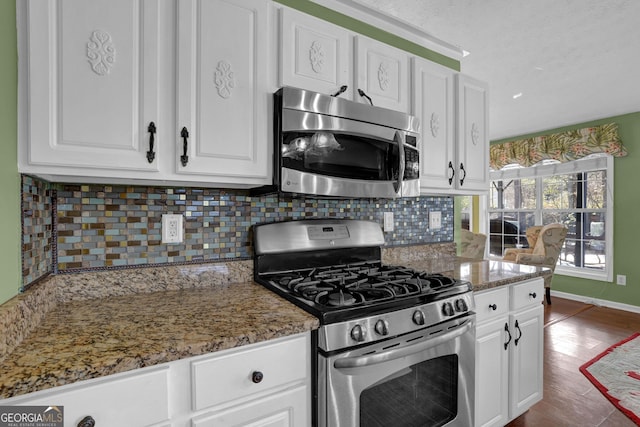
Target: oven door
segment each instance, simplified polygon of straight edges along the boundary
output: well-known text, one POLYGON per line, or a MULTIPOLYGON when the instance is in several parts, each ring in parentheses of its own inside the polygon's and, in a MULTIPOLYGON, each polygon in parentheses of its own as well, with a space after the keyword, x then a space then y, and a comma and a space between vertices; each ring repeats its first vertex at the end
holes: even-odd
POLYGON ((417 147, 417 136, 409 132, 349 119, 295 110, 283 110, 281 134, 279 138, 280 172, 280 189, 286 192, 326 196, 349 197, 379 197, 390 198, 419 195, 419 155, 417 147))
POLYGON ((473 426, 474 395, 475 313, 463 318, 453 320, 406 335, 327 357, 318 355, 318 420, 321 427, 355 427, 464 426, 473 426))

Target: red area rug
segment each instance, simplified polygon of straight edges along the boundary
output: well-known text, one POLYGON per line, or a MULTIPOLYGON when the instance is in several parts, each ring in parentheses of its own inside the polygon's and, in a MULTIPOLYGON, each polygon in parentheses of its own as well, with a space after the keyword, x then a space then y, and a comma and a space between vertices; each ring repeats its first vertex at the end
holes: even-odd
POLYGON ((640 333, 636 333, 611 347, 590 361, 581 366, 580 370, 603 394, 609 400, 629 418, 640 426, 640 333))

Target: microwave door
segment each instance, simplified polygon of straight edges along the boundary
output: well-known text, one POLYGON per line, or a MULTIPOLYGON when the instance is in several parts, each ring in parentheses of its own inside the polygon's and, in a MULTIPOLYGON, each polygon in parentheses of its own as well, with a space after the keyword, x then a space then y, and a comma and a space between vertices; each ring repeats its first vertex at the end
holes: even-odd
POLYGON ((404 163, 402 154, 403 136, 397 130, 377 125, 357 121, 314 113, 286 110, 283 115, 282 132, 279 139, 280 147, 280 157, 281 189, 286 192, 343 197, 370 197, 393 198, 400 196, 401 192, 404 163))

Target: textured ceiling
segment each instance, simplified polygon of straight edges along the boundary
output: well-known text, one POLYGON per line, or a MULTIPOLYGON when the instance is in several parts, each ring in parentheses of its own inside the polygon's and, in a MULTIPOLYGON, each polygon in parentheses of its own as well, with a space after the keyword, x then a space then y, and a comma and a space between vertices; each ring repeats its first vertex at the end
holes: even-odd
POLYGON ((440 39, 462 48, 471 53, 461 60, 461 71, 490 84, 490 135, 492 140, 527 134, 621 114, 640 111, 640 0, 353 0, 355 2, 407 22, 440 39))

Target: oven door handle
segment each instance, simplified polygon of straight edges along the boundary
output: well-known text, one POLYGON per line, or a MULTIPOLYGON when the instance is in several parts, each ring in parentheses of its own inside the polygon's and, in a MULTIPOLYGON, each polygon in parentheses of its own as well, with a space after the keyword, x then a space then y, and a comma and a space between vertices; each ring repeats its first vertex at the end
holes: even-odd
POLYGON ((439 345, 456 338, 468 332, 473 326, 473 322, 467 320, 466 324, 462 325, 451 331, 431 339, 427 339, 411 346, 384 351, 377 353, 363 356, 349 357, 335 360, 334 367, 338 369, 343 369, 364 367, 393 360, 414 354, 439 345))

